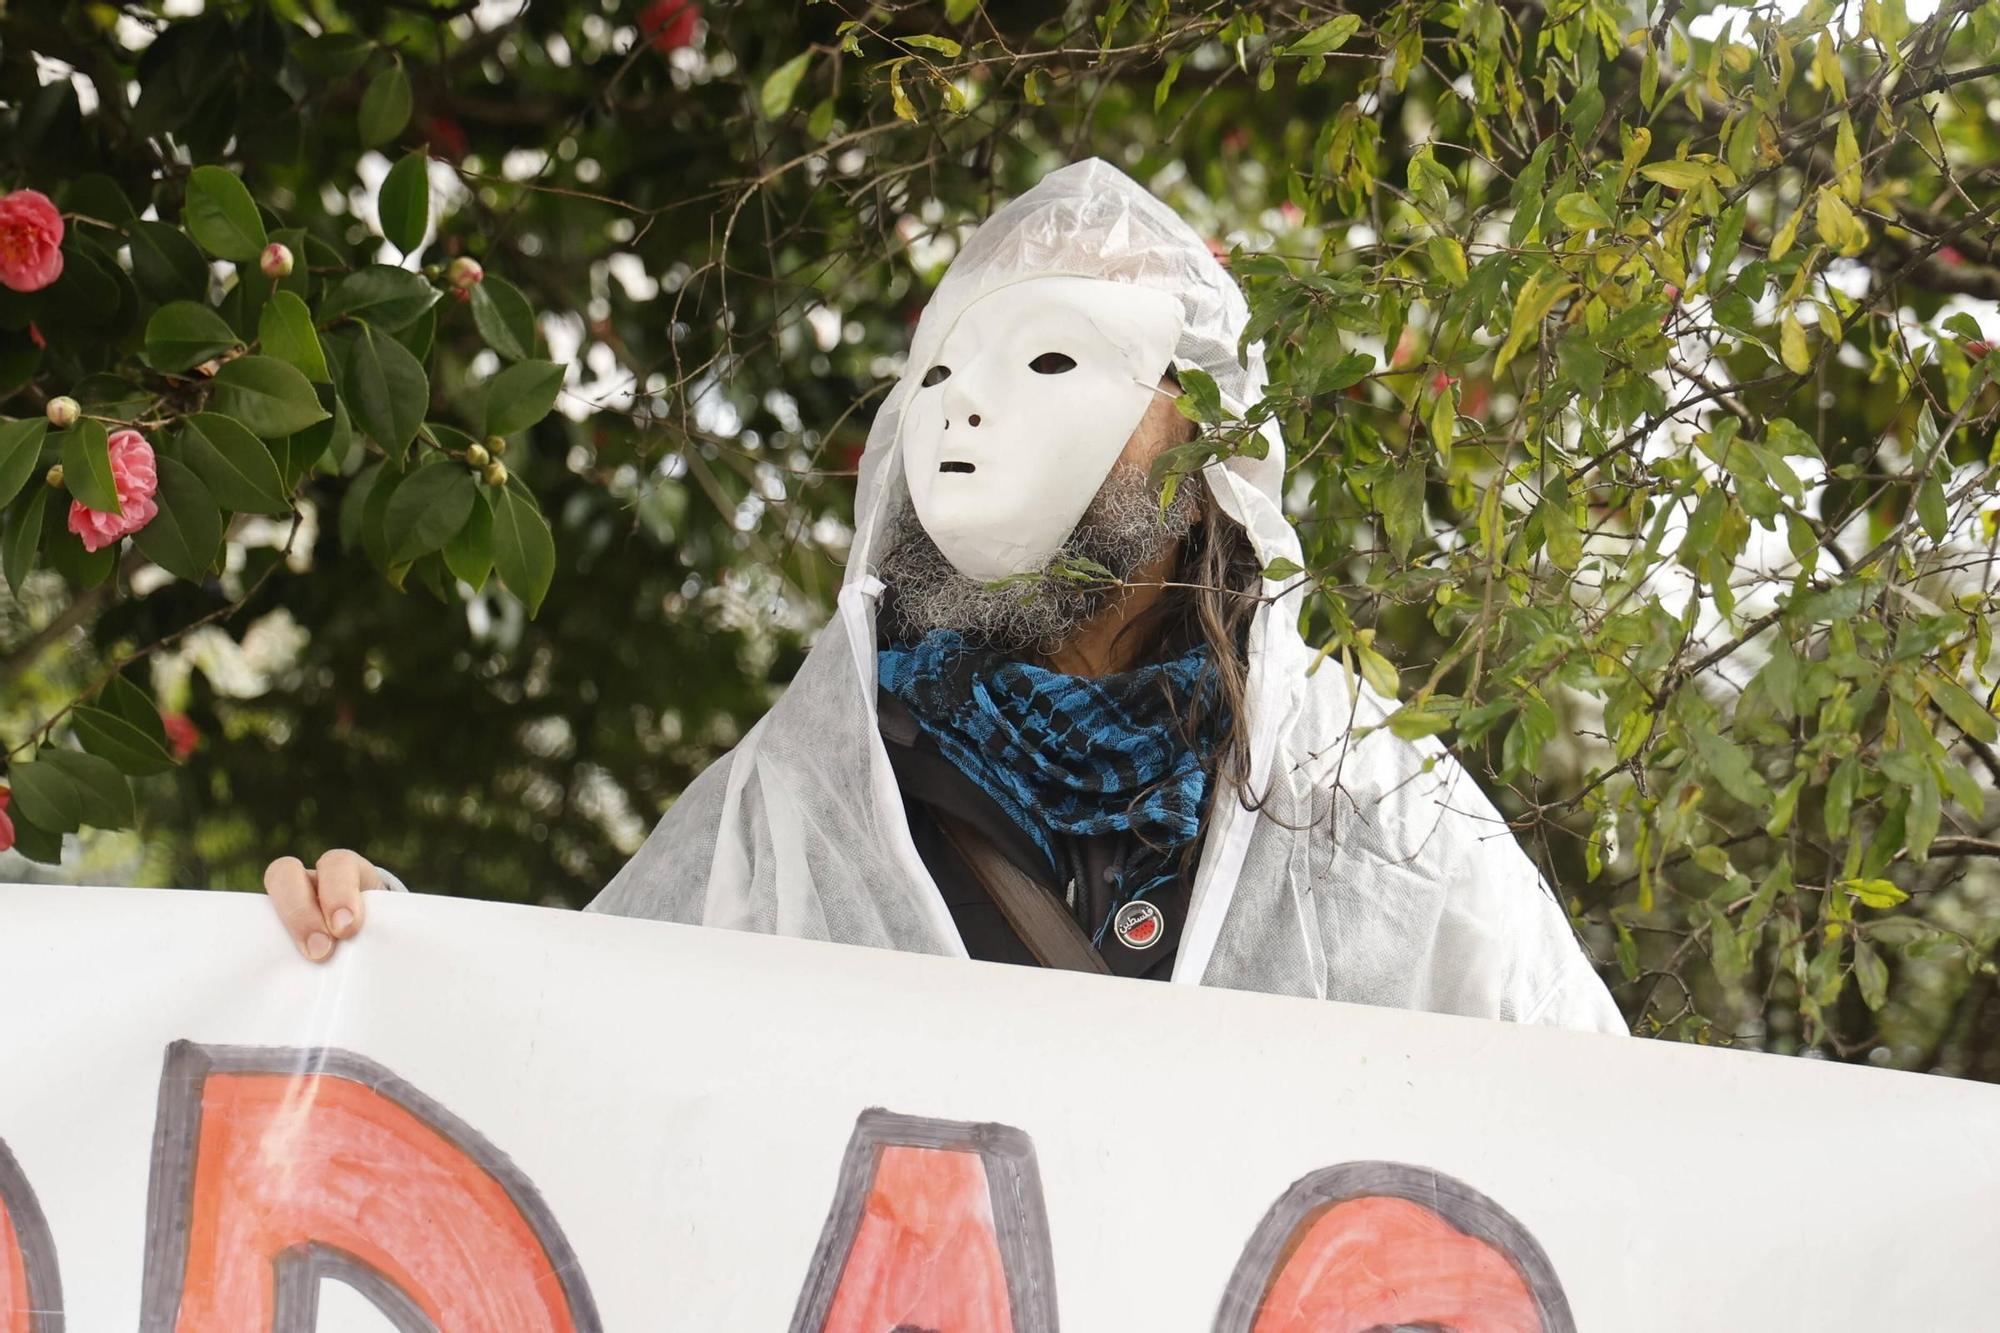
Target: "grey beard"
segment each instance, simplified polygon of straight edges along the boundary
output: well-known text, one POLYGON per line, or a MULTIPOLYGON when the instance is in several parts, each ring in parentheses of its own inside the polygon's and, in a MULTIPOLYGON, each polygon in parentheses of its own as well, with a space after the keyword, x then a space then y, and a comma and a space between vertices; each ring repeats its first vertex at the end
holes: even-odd
POLYGON ((1199 474, 1183 475, 1172 502, 1163 510, 1144 469, 1124 464, 1113 470, 1064 544, 1038 574, 990 584, 966 577, 951 564, 922 525, 906 496, 889 525, 887 550, 876 572, 891 589, 892 633, 898 642, 910 642, 934 630, 954 629, 979 646, 1001 652, 1052 651, 1116 601, 1125 582, 1186 539, 1197 518, 1204 492, 1199 474), (1108 569, 1113 581, 1078 581, 1053 571, 1087 561, 1108 569))

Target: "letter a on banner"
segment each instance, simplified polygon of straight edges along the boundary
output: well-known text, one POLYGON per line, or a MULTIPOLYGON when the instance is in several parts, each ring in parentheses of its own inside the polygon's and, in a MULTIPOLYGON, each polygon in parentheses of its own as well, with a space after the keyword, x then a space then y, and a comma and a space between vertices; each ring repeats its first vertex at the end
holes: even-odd
POLYGON ((1267 1213, 1250 1240, 1227 1286, 1215 1333, 1363 1333, 1387 1329, 1451 1329, 1466 1333, 1576 1333, 1566 1296, 1544 1251, 1525 1227, 1491 1199, 1451 1177, 1424 1167, 1388 1162, 1351 1162, 1312 1173, 1294 1184, 1267 1213))
POLYGON ((61 1333, 64 1324, 61 1290, 52 1240, 34 1193, 4 1141, 0 1139, 0 1333, 61 1333))
POLYGON ((575 1257, 537 1190, 508 1157, 445 1109, 375 1063, 342 1050, 203 1046, 179 1041, 168 1047, 154 1138, 141 1333, 194 1333, 249 1329, 307 1333, 316 1326, 321 1281, 329 1277, 352 1285, 403 1333, 601 1333, 595 1306, 575 1257))
POLYGON ((1026 1134, 1009 1126, 933 1120, 870 1109, 859 1117, 841 1167, 836 1194, 791 1326, 791 1333, 882 1333, 902 1329, 941 1329, 956 1333, 1054 1333, 1058 1326, 1048 1225, 1032 1143, 1026 1134))

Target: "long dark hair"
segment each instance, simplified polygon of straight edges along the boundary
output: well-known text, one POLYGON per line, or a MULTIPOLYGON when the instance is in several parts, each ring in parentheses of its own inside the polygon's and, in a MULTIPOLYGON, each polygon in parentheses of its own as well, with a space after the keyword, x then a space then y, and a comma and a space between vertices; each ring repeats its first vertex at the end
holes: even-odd
MULTIPOLYGON (((1114 653, 1130 661, 1157 661, 1206 644, 1209 678, 1191 698, 1172 696, 1176 728, 1185 744, 1195 744, 1205 733, 1213 737, 1208 811, 1224 792, 1232 794, 1247 809, 1256 809, 1262 801, 1249 790, 1250 746, 1244 705, 1247 688, 1247 634, 1252 619, 1262 600, 1262 568, 1245 529, 1221 510, 1198 472, 1182 476, 1179 485, 1202 487, 1203 516, 1184 540, 1176 566, 1160 596, 1119 631, 1113 642, 1114 653)), ((1187 847, 1182 870, 1191 869, 1200 839, 1187 847)))

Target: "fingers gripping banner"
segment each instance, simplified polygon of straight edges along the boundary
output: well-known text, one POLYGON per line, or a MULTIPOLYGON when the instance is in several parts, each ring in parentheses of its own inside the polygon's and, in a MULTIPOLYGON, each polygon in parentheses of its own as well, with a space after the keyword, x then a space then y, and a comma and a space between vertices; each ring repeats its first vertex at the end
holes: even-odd
POLYGON ((1699 1328, 1986 1329, 2000 1289, 2000 1091, 1977 1084, 1440 1017, 994 966, 443 899, 370 895, 367 930, 324 968, 297 959, 263 902, 234 895, 0 886, 0 1333, 133 1329, 149 1333, 589 1333, 601 1329, 987 1333, 1136 1329, 1223 1333, 1518 1333, 1699 1328))

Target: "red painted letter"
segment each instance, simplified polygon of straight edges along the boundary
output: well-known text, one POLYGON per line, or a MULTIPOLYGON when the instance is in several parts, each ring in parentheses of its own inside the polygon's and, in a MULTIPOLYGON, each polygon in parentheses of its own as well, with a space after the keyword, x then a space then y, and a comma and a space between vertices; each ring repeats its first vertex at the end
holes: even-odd
POLYGON ((1547 1258, 1528 1230, 1496 1203, 1462 1183, 1426 1168, 1386 1162, 1356 1162, 1317 1172, 1296 1183, 1263 1218, 1232 1275, 1216 1325, 1217 1333, 1355 1333, 1405 1327, 1450 1329, 1455 1333, 1574 1333, 1566 1298, 1547 1258))
POLYGON ((0 1333, 59 1333, 63 1326, 62 1296, 52 1240, 34 1194, 4 1141, 0 1141, 0 1333))
POLYGON ((871 1110, 860 1115, 842 1165, 835 1198, 792 1323, 793 1333, 888 1333, 902 1329, 947 1329, 954 1333, 1054 1333, 1057 1322, 1047 1221, 1031 1141, 1011 1126, 940 1121, 871 1110))
POLYGON ((600 1327, 587 1286, 562 1234, 533 1186, 508 1158, 448 1111, 370 1061, 340 1050, 209 1047, 179 1041, 168 1048, 155 1136, 141 1328, 147 1333, 313 1328, 322 1277, 347 1280, 402 1329, 441 1329, 461 1333, 594 1333, 600 1327))

